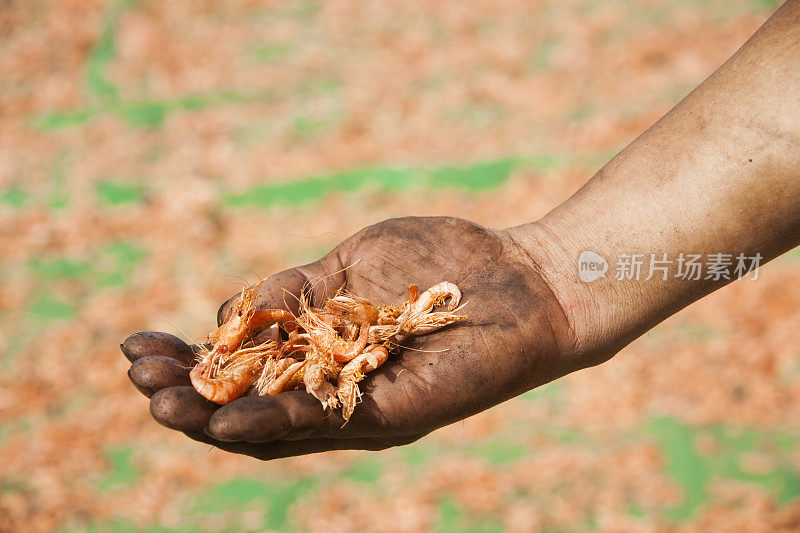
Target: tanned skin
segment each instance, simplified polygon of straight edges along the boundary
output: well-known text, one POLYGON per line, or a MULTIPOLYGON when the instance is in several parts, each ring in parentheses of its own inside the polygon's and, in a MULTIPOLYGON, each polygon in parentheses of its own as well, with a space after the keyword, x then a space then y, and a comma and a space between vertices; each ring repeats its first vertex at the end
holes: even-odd
MULTIPOLYGON (((364 397, 347 424, 302 390, 269 397, 247 396, 220 407, 205 400, 189 386, 188 369, 193 360, 189 345, 163 333, 134 333, 121 347, 132 364, 129 375, 135 386, 150 398, 151 413, 159 423, 222 449, 266 460, 336 449, 382 449, 415 441, 435 429, 464 418, 569 373, 605 361, 656 324, 731 280, 676 278, 673 264, 667 277, 618 279, 611 274, 589 284, 578 280, 576 264, 581 251, 592 250, 613 262, 619 254, 666 255, 673 259, 681 253, 759 256, 761 264, 800 244, 800 0, 789 0, 718 70, 597 173, 586 185, 540 220, 503 230, 488 229, 465 220, 444 217, 393 219, 371 226, 352 236, 319 261, 279 273, 263 284, 258 305, 292 309, 293 297, 310 284, 313 301, 318 304, 341 287, 379 303, 401 302, 410 283, 424 288, 444 280, 456 283, 469 303, 463 310, 470 320, 409 341, 409 345, 362 382, 364 397)), ((231 299, 220 310, 218 321, 224 320, 231 299)))

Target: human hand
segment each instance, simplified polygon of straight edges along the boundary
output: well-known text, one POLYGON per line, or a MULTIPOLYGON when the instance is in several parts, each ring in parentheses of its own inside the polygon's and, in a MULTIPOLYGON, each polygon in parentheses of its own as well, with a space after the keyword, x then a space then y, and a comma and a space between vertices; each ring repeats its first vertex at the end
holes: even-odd
MULTIPOLYGON (((402 349, 360 383, 363 397, 346 425, 339 413, 324 410, 317 399, 303 391, 292 391, 273 396, 245 396, 221 407, 206 400, 190 386, 188 374, 194 358, 190 347, 175 337, 161 333, 136 333, 120 346, 133 365, 128 373, 135 386, 151 399, 150 410, 157 422, 228 451, 241 453, 265 460, 337 449, 379 449, 409 443, 438 428, 464 418, 589 364, 569 349, 575 344, 561 305, 539 273, 539 266, 508 232, 487 229, 459 218, 397 218, 368 227, 346 240, 319 261, 279 273, 262 284, 257 307, 297 309, 296 295, 308 290, 313 305, 320 305, 342 287, 377 304, 402 303, 410 284, 418 284, 421 290, 441 281, 452 281, 462 290, 463 314, 469 318, 433 333, 407 339, 402 349)), ((236 296, 221 306, 217 319, 221 324, 236 296)))

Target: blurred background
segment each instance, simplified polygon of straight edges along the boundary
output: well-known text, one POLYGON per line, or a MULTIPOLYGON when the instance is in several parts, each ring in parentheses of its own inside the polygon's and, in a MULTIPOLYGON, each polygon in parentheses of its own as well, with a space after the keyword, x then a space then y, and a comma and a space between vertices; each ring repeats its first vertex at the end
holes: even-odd
POLYGON ((219 451, 161 427, 149 417, 147 401, 130 386, 118 344, 131 332, 154 329, 197 338, 213 328, 218 304, 239 288, 235 274, 250 279, 315 259, 363 226, 397 215, 455 215, 500 228, 536 219, 558 204, 724 61, 778 6, 771 0, 523 0, 366 2, 353 0, 225 1, 5 0, 0 9, 0 530, 77 532, 302 531, 787 531, 800 529, 800 253, 791 252, 763 269, 758 280, 735 283, 666 321, 603 366, 569 376, 405 447, 374 453, 337 452, 265 463, 219 451))

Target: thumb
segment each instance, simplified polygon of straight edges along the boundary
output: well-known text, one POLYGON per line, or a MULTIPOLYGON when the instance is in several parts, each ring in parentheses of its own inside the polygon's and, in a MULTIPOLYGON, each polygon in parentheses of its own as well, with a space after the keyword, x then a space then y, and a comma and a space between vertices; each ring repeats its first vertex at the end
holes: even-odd
MULTIPOLYGON (((300 295, 305 295, 312 305, 320 305, 328 298, 333 296, 345 283, 346 277, 335 249, 316 262, 282 271, 260 282, 255 291, 255 309, 285 309, 297 315, 299 308, 300 295)), ((218 326, 227 321, 236 303, 241 295, 240 291, 222 304, 217 313, 218 326)))

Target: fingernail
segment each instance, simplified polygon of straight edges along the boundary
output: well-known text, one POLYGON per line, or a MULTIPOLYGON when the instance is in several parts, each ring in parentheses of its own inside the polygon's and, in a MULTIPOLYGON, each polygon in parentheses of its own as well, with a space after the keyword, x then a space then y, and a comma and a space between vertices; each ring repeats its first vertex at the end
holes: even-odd
POLYGON ((125 347, 124 343, 120 345, 120 349, 126 358, 132 363, 136 360, 136 357, 125 347))

